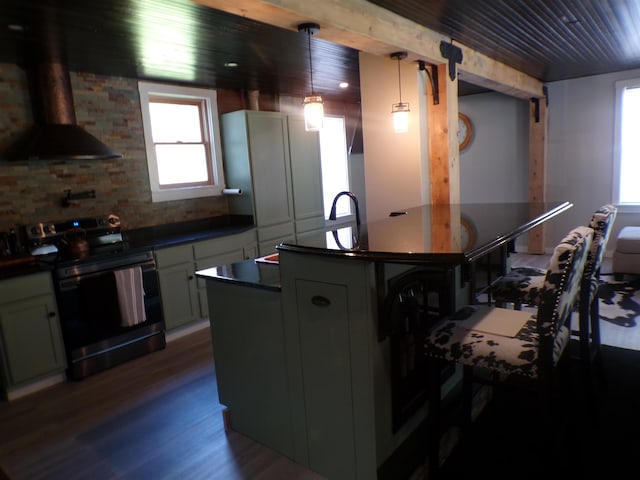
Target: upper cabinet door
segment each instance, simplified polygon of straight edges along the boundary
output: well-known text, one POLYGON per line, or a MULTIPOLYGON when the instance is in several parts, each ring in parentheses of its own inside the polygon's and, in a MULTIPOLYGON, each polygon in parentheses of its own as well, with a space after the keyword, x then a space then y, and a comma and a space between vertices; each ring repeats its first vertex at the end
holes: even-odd
POLYGON ((224 114, 222 118, 222 133, 225 158, 225 175, 229 188, 241 188, 243 195, 228 197, 230 214, 253 215, 258 231, 259 244, 267 242, 271 250, 275 244, 294 235, 294 219, 296 233, 306 232, 324 227, 324 212, 319 133, 305 132, 303 116, 292 116, 282 113, 243 110, 224 114))
POLYGON ((226 113, 222 117, 222 132, 225 161, 225 174, 228 188, 241 188, 243 195, 228 197, 229 209, 231 214, 253 215, 256 226, 260 228, 290 223, 293 231, 293 219, 294 215, 286 115, 275 112, 245 111, 226 113))
POLYGON ((250 147, 250 159, 254 198, 254 205, 257 225, 261 227, 293 221, 294 216, 287 134, 286 117, 268 112, 252 112, 247 112, 248 118, 248 135, 250 147))
POLYGON ((300 230, 302 226, 313 220, 319 221, 319 225, 314 225, 313 228, 318 228, 324 224, 323 190, 319 133, 305 131, 303 117, 288 116, 289 147, 291 160, 292 181, 296 226, 296 230, 300 230))

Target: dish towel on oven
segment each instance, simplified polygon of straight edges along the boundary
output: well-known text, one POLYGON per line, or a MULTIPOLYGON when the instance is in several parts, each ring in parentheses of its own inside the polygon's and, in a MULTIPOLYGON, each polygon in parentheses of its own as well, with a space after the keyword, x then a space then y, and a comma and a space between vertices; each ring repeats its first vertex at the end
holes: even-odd
POLYGON ((142 274, 142 270, 140 266, 114 271, 118 296, 118 300, 121 317, 121 326, 126 327, 135 325, 143 322, 146 320, 144 304, 144 294, 142 274))

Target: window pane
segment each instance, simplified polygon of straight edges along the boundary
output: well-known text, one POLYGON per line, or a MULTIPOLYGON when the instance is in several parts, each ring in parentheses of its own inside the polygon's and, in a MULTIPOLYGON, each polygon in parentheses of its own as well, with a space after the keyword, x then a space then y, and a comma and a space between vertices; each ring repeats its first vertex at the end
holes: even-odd
POLYGON ((202 135, 200 109, 198 105, 167 103, 151 102, 149 105, 151 118, 153 143, 171 143, 184 142, 195 143, 202 142, 202 135))
MULTIPOLYGON (((334 197, 341 191, 350 191, 347 156, 345 126, 344 118, 326 116, 323 121, 323 128, 320 132, 322 176, 325 218, 329 217, 334 197)), ((352 202, 347 198, 341 198, 336 205, 337 218, 352 213, 352 202)))
POLYGON ((167 185, 181 183, 190 183, 207 182, 209 179, 209 173, 207 167, 207 159, 204 145, 156 145, 156 152, 158 168, 159 181, 160 185, 167 185))
POLYGON ((624 89, 622 100, 621 143, 620 188, 620 201, 624 203, 640 203, 640 190, 637 186, 637 179, 640 178, 640 137, 638 134, 638 125, 640 125, 640 88, 624 89))

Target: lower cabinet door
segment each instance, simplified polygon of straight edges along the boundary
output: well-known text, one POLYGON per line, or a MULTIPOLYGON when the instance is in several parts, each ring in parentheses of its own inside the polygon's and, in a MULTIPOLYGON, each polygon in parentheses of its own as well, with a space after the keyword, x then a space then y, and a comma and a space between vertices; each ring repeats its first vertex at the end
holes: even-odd
POLYGON ((66 361, 55 301, 54 297, 46 295, 0 305, 0 330, 3 356, 2 361, 8 388, 43 375, 63 371, 66 367, 66 361))
POLYGON ((193 263, 187 263, 158 269, 158 275, 166 330, 169 330, 200 319, 200 312, 198 300, 197 285, 193 263))
POLYGON ((309 452, 309 465, 311 469, 335 480, 356 478, 356 468, 350 350, 347 286, 303 280, 296 280, 296 288, 302 359, 303 378, 309 452))

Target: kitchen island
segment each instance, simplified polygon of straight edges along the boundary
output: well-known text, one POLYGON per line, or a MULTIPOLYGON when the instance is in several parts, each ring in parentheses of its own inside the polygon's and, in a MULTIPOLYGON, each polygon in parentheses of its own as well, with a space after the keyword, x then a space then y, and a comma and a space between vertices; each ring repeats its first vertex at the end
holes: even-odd
MULTIPOLYGON (((229 407, 231 428, 254 438, 332 480, 408 478, 424 459, 426 404, 425 360, 421 353, 421 337, 432 321, 474 299, 474 266, 495 251, 501 253, 499 269, 509 268, 507 254, 516 238, 571 207, 567 202, 554 204, 508 204, 424 206, 393 213, 388 219, 361 225, 351 224, 305 236, 303 240, 278 245, 279 265, 263 265, 251 260, 196 272, 199 277, 206 279, 212 332, 221 403, 229 407)), ((442 370, 445 400, 455 396, 460 377, 456 371, 442 370)))

